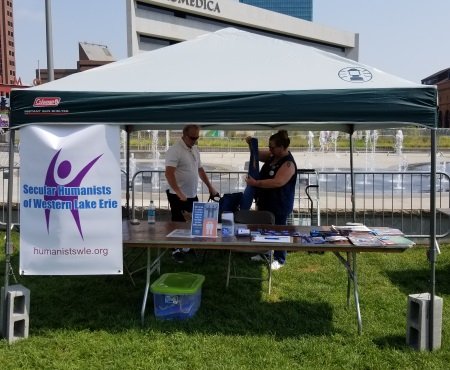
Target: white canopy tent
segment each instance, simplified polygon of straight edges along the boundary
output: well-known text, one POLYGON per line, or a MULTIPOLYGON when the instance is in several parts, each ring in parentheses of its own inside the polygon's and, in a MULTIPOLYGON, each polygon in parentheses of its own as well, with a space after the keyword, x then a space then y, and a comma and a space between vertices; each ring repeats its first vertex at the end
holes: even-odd
POLYGON ((188 41, 152 51, 25 90, 17 90, 12 93, 12 128, 31 123, 49 124, 88 123, 102 122, 112 124, 132 125, 132 129, 146 128, 171 129, 180 128, 187 122, 197 122, 206 128, 227 129, 233 126, 242 129, 324 129, 351 132, 355 129, 389 128, 410 125, 436 126, 436 90, 434 86, 419 85, 351 60, 306 46, 233 29, 226 29, 188 41))
MULTIPOLYGON (((431 133, 431 198, 430 253, 433 298, 436 247, 435 242, 435 196, 437 100, 436 87, 420 85, 386 73, 377 69, 315 48, 228 28, 171 46, 152 51, 28 89, 14 90, 11 95, 11 116, 10 159, 12 155, 15 130, 29 124, 55 125, 104 123, 125 126, 128 132, 141 129, 180 129, 187 123, 196 122, 204 128, 243 130, 279 129, 298 130, 337 130, 352 134, 357 130, 418 126, 429 128, 431 133)), ((352 155, 350 165, 353 172, 352 155)), ((11 240, 8 232, 7 243, 11 240)))

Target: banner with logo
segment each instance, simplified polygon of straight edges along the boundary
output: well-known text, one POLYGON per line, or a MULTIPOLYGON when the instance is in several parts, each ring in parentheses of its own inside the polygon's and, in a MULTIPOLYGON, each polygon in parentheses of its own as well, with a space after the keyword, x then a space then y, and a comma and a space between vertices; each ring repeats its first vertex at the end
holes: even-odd
POLYGON ((123 270, 122 243, 121 199, 120 145, 119 126, 102 125, 83 126, 79 125, 57 126, 41 126, 37 125, 21 128, 20 136, 20 273, 26 275, 79 275, 102 274, 121 274, 123 270))

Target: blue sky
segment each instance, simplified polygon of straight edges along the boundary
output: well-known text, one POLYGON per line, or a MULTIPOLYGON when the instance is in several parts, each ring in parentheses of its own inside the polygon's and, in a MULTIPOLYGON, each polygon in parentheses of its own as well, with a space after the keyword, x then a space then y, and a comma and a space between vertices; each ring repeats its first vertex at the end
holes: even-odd
MULTIPOLYGON (((369 0, 313 0, 314 6, 313 22, 360 34, 360 61, 389 73, 417 82, 426 77, 450 66, 450 49, 448 45, 448 19, 450 12, 450 0, 369 0)), ((75 68, 78 57, 78 42, 87 42, 107 45, 116 59, 127 58, 126 43, 126 0, 79 0, 75 1, 51 0, 52 18, 54 68, 75 68)), ((45 0, 14 0, 16 58, 17 74, 24 84, 31 84, 37 67, 46 68, 45 0)))

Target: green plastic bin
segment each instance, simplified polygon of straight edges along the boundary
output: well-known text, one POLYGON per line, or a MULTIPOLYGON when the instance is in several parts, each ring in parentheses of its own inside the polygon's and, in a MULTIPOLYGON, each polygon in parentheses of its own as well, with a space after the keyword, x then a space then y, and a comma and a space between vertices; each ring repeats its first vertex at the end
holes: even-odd
POLYGON ((201 291, 202 285, 205 279, 204 275, 183 272, 177 273, 167 273, 160 276, 151 286, 151 291, 154 297, 154 309, 155 317, 166 320, 179 319, 183 320, 193 317, 199 308, 201 303, 201 291))

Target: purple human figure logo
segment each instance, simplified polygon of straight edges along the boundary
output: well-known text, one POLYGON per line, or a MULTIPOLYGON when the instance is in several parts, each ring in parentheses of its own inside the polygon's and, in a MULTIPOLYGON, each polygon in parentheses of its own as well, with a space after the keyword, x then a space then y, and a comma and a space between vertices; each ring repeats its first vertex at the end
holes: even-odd
MULTIPOLYGON (((103 154, 100 155, 92 160, 85 166, 81 170, 74 178, 73 180, 65 184, 59 184, 55 178, 55 168, 57 160, 62 149, 60 149, 54 156, 51 161, 48 168, 45 180, 45 185, 56 189, 53 195, 44 195, 44 201, 50 201, 59 200, 63 202, 69 202, 72 204, 71 213, 76 224, 79 232, 83 240, 84 240, 83 232, 82 232, 78 208, 74 210, 73 205, 76 203, 73 201, 78 200, 78 195, 69 195, 61 194, 57 188, 58 186, 71 187, 79 187, 83 179, 95 163, 103 154)), ((57 172, 59 178, 64 179, 68 177, 72 169, 71 161, 65 160, 58 165, 57 172)), ((49 234, 50 209, 45 209, 45 214, 47 229, 49 234)))

